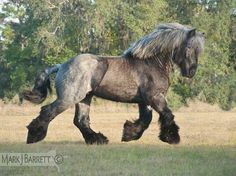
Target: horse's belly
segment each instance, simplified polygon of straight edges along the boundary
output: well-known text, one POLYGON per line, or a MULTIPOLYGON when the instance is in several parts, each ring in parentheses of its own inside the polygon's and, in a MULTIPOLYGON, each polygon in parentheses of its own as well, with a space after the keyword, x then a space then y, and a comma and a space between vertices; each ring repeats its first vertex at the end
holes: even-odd
POLYGON ((95 89, 94 94, 95 95, 101 98, 102 98, 114 101, 121 102, 134 103, 138 103, 140 100, 140 98, 137 85, 134 83, 130 82, 126 82, 118 81, 110 82, 102 81, 100 85, 95 89))
POLYGON ((140 97, 138 95, 137 91, 134 92, 133 90, 129 89, 130 90, 125 89, 125 90, 112 89, 108 89, 104 87, 99 87, 95 90, 94 95, 96 95, 98 97, 103 98, 109 100, 120 102, 133 103, 138 103, 140 101, 140 97))

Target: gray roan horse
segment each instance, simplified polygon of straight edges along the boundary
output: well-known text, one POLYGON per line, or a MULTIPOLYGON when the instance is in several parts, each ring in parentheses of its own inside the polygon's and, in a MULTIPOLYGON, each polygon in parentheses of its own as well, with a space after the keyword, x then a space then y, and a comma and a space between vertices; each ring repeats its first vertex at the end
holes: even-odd
POLYGON ((45 138, 50 121, 58 115, 73 105, 75 105, 75 111, 74 122, 75 126, 79 128, 87 144, 104 144, 108 143, 108 139, 101 132, 97 133, 91 129, 90 124, 89 112, 91 100, 94 95, 106 99, 118 102, 133 103, 137 103, 139 108, 139 118, 133 122, 129 121, 125 121, 123 132, 122 141, 129 141, 139 139, 148 127, 152 119, 152 109, 159 113, 159 121, 161 131, 159 137, 162 141, 172 144, 179 143, 180 139, 178 132, 179 128, 174 121, 174 116, 168 106, 165 98, 169 85, 169 78, 173 68, 173 64, 176 64, 180 69, 182 76, 191 78, 195 75, 197 68, 199 55, 203 49, 204 41, 204 37, 202 33, 198 32, 194 29, 175 23, 161 24, 151 33, 145 36, 133 44, 122 56, 112 57, 97 56, 90 54, 81 54, 65 62, 46 69, 37 77, 32 91, 24 91, 22 94, 25 99, 38 104, 44 101, 47 96, 48 89, 51 91, 49 75, 56 72, 55 84, 57 99, 52 103, 42 107, 39 116, 32 121, 28 126, 28 132, 27 143, 35 143, 45 138))

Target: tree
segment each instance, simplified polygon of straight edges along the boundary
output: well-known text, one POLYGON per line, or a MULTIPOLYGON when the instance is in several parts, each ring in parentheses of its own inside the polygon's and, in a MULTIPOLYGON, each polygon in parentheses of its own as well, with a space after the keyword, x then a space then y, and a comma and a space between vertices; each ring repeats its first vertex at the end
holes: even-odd
POLYGON ((38 1, 32 0, 10 0, 4 4, 0 19, 2 21, 7 18, 17 19, 19 21, 5 21, 0 42, 0 98, 11 98, 25 88, 31 85, 37 71, 46 66, 64 62, 75 55, 88 52, 99 55, 120 55, 130 44, 146 34, 152 31, 157 24, 163 22, 177 22, 195 27, 200 31, 205 32, 206 42, 204 53, 200 60, 198 72, 194 79, 190 80, 183 78, 174 73, 172 77, 172 84, 169 94, 170 104, 174 107, 179 107, 187 103, 189 99, 198 99, 210 103, 218 103, 223 109, 229 109, 235 105, 236 79, 234 67, 236 63, 235 60, 235 15, 230 15, 231 10, 236 7, 235 1, 231 0, 175 0, 149 0, 145 1, 139 0, 45 0, 38 1))
POLYGON ((0 82, 3 82, 0 92, 1 98, 6 97, 11 98, 32 83, 35 74, 40 68, 45 66, 63 62, 72 57, 78 54, 88 52, 96 54, 113 55, 121 54, 128 46, 130 41, 134 41, 139 37, 153 28, 157 22, 163 19, 166 6, 164 0, 151 0, 146 3, 142 1, 121 0, 113 1, 105 0, 107 1, 98 0, 94 1, 88 0, 69 0, 65 1, 59 0, 46 0, 40 1, 28 0, 20 1, 10 0, 4 5, 3 12, 6 17, 11 16, 19 21, 18 23, 8 22, 3 32, 4 40, 1 41, 2 51, 2 65, 4 72, 1 72, 1 78, 0 82), (156 9, 160 9, 157 14, 156 9))
POLYGON ((236 80, 234 76, 234 72, 230 57, 230 47, 231 36, 230 31, 231 25, 229 12, 233 5, 233 1, 229 0, 223 1, 214 0, 206 1, 199 1, 191 0, 184 3, 177 1, 169 6, 171 12, 176 14, 178 20, 183 23, 196 27, 199 30, 205 32, 205 49, 204 54, 201 58, 197 74, 193 80, 189 81, 182 78, 174 78, 173 91, 182 97, 182 103, 186 103, 186 100, 196 98, 212 104, 217 103, 224 109, 230 109, 233 105, 234 99, 231 98, 232 92, 235 90, 236 80))

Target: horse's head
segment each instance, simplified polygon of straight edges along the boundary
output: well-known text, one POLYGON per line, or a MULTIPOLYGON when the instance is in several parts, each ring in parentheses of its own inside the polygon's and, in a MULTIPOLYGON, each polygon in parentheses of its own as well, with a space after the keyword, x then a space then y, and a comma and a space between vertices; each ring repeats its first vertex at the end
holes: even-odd
POLYGON ((180 70, 181 70, 182 76, 186 77, 191 78, 195 75, 196 71, 197 71, 198 61, 199 56, 203 49, 204 41, 204 34, 196 31, 196 29, 190 29, 185 31, 186 35, 185 34, 185 39, 181 46, 180 47, 176 49, 175 54, 173 59, 175 63, 179 66, 180 70))

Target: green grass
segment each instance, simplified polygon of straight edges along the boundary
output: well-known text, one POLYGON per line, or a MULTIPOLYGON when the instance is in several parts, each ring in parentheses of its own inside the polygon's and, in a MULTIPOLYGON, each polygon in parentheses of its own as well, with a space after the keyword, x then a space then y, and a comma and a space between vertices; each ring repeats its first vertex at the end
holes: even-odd
POLYGON ((55 150, 64 157, 63 163, 59 165, 60 171, 59 173, 56 167, 0 167, 0 175, 7 175, 11 176, 18 175, 32 175, 36 176, 47 175, 98 175, 145 175, 162 175, 164 176, 169 175, 192 176, 190 175, 203 176, 223 176, 232 176, 236 174, 236 146, 189 146, 149 145, 122 143, 124 144, 111 144, 103 146, 88 146, 79 142, 42 142, 38 144, 29 145, 17 143, 0 144, 0 152, 47 152, 51 150, 55 150))

